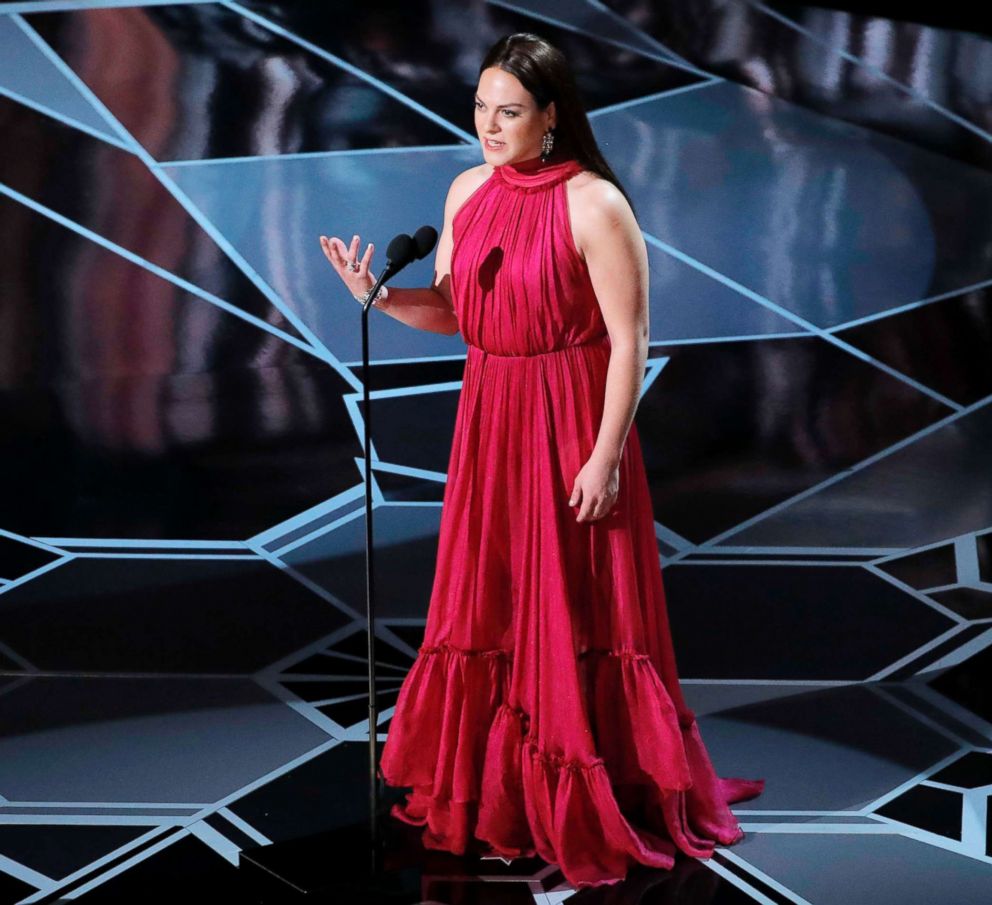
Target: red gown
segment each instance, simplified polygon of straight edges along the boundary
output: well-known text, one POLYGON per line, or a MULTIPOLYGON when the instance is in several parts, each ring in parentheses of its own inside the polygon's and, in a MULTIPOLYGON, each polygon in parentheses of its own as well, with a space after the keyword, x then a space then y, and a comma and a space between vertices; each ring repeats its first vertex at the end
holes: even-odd
POLYGON ((728 804, 760 795, 765 781, 717 777, 681 688, 672 646, 649 491, 636 424, 631 425, 620 461, 619 494, 614 513, 592 522, 576 522, 577 507, 568 504, 574 478, 593 450, 602 416, 610 343, 591 280, 571 237, 565 180, 584 169, 574 158, 534 159, 497 167, 454 215, 450 286, 460 330, 468 346, 441 515, 436 569, 423 643, 403 683, 381 755, 379 774, 387 785, 412 788, 390 813, 407 823, 424 826, 423 845, 433 849, 538 857, 557 865, 573 888, 619 882, 635 863, 670 869, 677 851, 707 859, 717 843, 730 845, 744 836, 728 804))

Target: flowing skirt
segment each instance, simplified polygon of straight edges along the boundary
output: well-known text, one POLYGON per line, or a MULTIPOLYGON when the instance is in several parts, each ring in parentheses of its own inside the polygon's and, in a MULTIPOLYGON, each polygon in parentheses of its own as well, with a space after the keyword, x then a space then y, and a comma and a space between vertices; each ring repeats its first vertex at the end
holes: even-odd
POLYGON ((670 870, 677 850, 691 856, 709 858, 716 844, 736 843, 744 834, 728 805, 759 795, 765 781, 718 777, 681 691, 669 626, 650 496, 636 423, 631 425, 619 465, 619 495, 613 512, 596 521, 580 523, 568 502, 576 475, 593 451, 602 415, 610 345, 605 338, 537 355, 500 357, 469 345, 442 508, 436 568, 423 644, 401 688, 382 753, 379 774, 388 785, 413 789, 391 811, 397 819, 424 827, 424 847, 462 854, 476 847, 507 858, 537 856, 558 867, 573 888, 616 883, 637 863, 670 870))

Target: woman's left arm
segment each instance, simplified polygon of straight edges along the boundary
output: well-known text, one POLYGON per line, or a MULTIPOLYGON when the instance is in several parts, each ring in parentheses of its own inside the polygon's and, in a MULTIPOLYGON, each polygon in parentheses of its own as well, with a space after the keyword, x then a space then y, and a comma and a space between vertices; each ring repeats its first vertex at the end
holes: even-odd
MULTIPOLYGON (((588 468, 593 497, 601 496, 601 503, 580 514, 595 518, 605 515, 615 502, 616 492, 609 493, 609 485, 615 483, 616 475, 610 474, 603 493, 597 493, 596 485, 603 484, 603 474, 617 471, 627 436, 639 402, 649 342, 648 265, 646 245, 630 205, 616 186, 606 180, 597 179, 575 192, 576 243, 585 260, 610 338, 611 354, 605 389, 604 411, 593 453, 583 472, 588 468)), ((573 492, 572 501, 588 494, 573 492)))

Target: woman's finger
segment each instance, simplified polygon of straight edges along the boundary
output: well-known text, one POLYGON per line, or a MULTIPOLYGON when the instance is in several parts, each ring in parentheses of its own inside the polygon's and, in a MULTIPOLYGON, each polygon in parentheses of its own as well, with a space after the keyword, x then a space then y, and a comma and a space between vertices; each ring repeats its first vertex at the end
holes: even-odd
POLYGON ((345 273, 351 273, 351 262, 354 258, 354 254, 349 247, 344 245, 343 241, 339 245, 340 266, 345 273))
POLYGON ((347 262, 347 247, 342 240, 335 238, 333 241, 338 255, 339 262, 343 267, 347 262))
POLYGON ((322 237, 322 246, 326 255, 333 266, 339 270, 342 266, 342 260, 338 246, 341 241, 335 237, 322 237))
POLYGON ((592 498, 584 497, 579 505, 579 510, 576 516, 577 521, 585 521, 588 519, 593 505, 588 501, 592 498))
POLYGON ((370 264, 370 263, 374 248, 374 244, 370 242, 360 263, 362 270, 367 270, 370 264))
POLYGON ((338 273, 341 268, 340 259, 337 250, 331 241, 324 239, 322 242, 322 248, 325 256, 338 273))
POLYGON ((333 239, 328 239, 323 243, 324 253, 333 268, 340 274, 343 264, 343 260, 333 239))
POLYGON ((596 501, 594 508, 594 519, 599 520, 606 516, 609 510, 611 502, 609 496, 604 496, 596 501))

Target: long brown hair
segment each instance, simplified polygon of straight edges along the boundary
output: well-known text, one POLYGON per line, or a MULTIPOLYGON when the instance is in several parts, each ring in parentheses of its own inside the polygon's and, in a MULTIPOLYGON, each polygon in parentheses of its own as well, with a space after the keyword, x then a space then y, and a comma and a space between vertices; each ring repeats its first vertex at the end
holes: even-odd
POLYGON ((595 139, 570 66, 564 54, 547 40, 535 34, 525 32, 506 35, 495 43, 486 54, 479 69, 479 76, 488 68, 495 67, 512 74, 535 99, 539 109, 544 110, 553 100, 556 108, 556 125, 553 131, 555 157, 560 154, 576 158, 586 168, 610 182, 619 189, 633 209, 633 202, 621 183, 604 158, 595 139))

